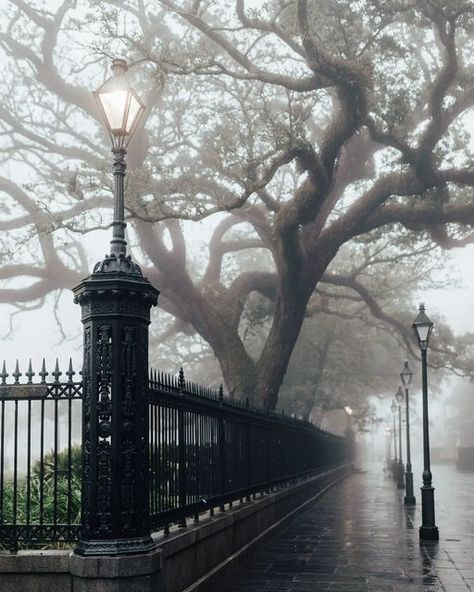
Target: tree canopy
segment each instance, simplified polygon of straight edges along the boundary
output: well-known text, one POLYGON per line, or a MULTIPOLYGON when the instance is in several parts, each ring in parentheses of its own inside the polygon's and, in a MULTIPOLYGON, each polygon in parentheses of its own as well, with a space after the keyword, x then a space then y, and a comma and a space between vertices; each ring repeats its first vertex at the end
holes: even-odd
MULTIPOLYGON (((425 254, 473 243, 474 206, 470 194, 474 179, 472 146, 468 123, 474 102, 473 2, 462 0, 273 0, 258 2, 211 0, 58 1, 53 11, 50 2, 8 0, 1 24, 0 47, 5 63, 0 105, 1 155, 0 202, 0 302, 37 303, 52 291, 74 284, 89 271, 83 234, 108 225, 112 203, 107 140, 90 93, 101 81, 110 57, 120 52, 131 60, 131 78, 147 104, 146 115, 130 147, 127 205, 131 250, 151 281, 162 291, 162 307, 176 318, 174 330, 198 333, 218 358, 229 391, 274 406, 305 318, 329 308, 342 296, 357 299, 377 318, 398 331, 407 349, 414 352, 408 324, 372 289, 380 259, 406 270, 425 254), (270 319, 257 356, 250 354, 243 338, 242 325, 249 301, 257 293, 270 304, 270 319), (211 219, 203 266, 195 267, 194 221, 211 219), (252 265, 237 266, 238 255, 252 253, 252 265)), ((438 341, 447 365, 466 368, 465 355, 438 341)))

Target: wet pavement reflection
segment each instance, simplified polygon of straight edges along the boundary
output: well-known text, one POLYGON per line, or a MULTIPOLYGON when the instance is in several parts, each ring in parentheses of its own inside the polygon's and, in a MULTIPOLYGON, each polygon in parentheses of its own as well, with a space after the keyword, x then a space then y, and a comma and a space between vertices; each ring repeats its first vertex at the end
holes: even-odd
POLYGON ((453 466, 434 466, 437 521, 440 533, 440 542, 420 545, 418 533, 421 517, 419 489, 416 489, 417 505, 414 509, 403 506, 403 491, 398 490, 390 477, 384 475, 381 464, 371 463, 363 471, 355 473, 332 489, 320 500, 290 523, 274 537, 264 542, 226 582, 220 582, 214 592, 397 592, 466 592, 474 589, 474 503, 474 474, 457 473, 453 466))

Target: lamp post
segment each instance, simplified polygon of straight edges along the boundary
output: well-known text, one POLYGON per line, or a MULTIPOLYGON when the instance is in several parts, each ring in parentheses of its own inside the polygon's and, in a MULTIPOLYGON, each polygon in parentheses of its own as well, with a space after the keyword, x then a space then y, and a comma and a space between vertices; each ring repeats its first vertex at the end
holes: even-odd
POLYGON ((399 426, 399 455, 397 469, 397 489, 405 489, 404 478, 404 471, 402 457, 402 437, 401 404, 403 401, 404 396, 400 386, 399 387, 396 394, 396 399, 398 404, 399 426))
POLYGON ((423 408, 423 448, 424 456, 423 485, 421 488, 422 512, 422 524, 420 528, 420 539, 425 540, 439 540, 439 534, 438 529, 435 523, 434 489, 432 486, 432 476, 430 468, 429 420, 428 417, 428 397, 427 374, 427 350, 433 327, 433 322, 426 316, 424 304, 420 304, 419 309, 419 313, 412 325, 413 330, 417 339, 421 351, 422 361, 422 386, 423 408))
POLYGON ((111 141, 113 158, 113 174, 115 179, 114 198, 114 208, 113 237, 111 241, 111 257, 125 255, 126 251, 124 212, 124 182, 126 167, 125 157, 127 147, 146 107, 135 91, 130 85, 125 77, 128 67, 126 61, 122 59, 114 59, 112 63, 113 75, 93 94, 104 119, 111 141))
POLYGON ((353 409, 349 406, 345 406, 344 408, 346 415, 346 426, 345 435, 350 448, 350 458, 352 462, 355 460, 355 436, 353 428, 352 418, 353 414, 353 409))
POLYGON ((390 471, 391 465, 391 431, 390 426, 387 425, 385 429, 385 467, 386 465, 385 471, 390 471))
POLYGON ((409 403, 409 386, 411 382, 413 374, 408 365, 408 361, 405 361, 404 366, 400 374, 401 379, 405 389, 406 422, 406 443, 407 457, 405 478, 406 492, 404 500, 404 505, 411 506, 416 504, 416 500, 413 489, 413 478, 411 462, 410 430, 409 403))
POLYGON ((393 480, 397 480, 397 469, 398 465, 397 452, 397 443, 396 426, 396 422, 395 415, 397 407, 395 401, 393 401, 391 407, 392 416, 393 420, 393 425, 394 447, 394 459, 392 463, 392 476, 393 480))
POLYGON ((75 300, 81 306, 84 329, 83 395, 83 478, 81 531, 75 553, 79 555, 116 555, 144 553, 156 547, 150 535, 148 449, 148 329, 151 307, 157 304, 159 292, 144 278, 140 268, 126 253, 124 210, 124 185, 126 148, 144 110, 144 105, 126 79, 127 64, 125 60, 115 59, 112 64, 113 75, 94 93, 112 142, 114 186, 114 218, 110 254, 94 266, 92 274, 74 288, 75 300))

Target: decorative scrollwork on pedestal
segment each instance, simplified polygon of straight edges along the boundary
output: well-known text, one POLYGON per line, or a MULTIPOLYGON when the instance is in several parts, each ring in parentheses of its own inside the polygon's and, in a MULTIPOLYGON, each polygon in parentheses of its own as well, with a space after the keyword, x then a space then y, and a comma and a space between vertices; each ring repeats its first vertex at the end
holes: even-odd
POLYGON ((110 395, 111 381, 111 340, 110 335, 111 329, 110 325, 101 325, 99 331, 97 349, 97 367, 98 377, 97 375, 98 389, 97 414, 99 421, 99 437, 103 439, 110 439, 111 432, 112 404, 110 395))
POLYGON ((122 423, 121 462, 122 469, 121 516, 121 531, 130 535, 136 528, 135 492, 136 466, 136 447, 134 443, 136 415, 136 377, 137 367, 136 358, 137 354, 136 333, 136 327, 125 325, 122 330, 121 357, 122 379, 122 399, 121 403, 122 423))
POLYGON ((148 552, 154 544, 150 536, 147 475, 148 417, 147 393, 148 375, 147 345, 151 306, 157 303, 158 292, 142 277, 134 273, 129 261, 110 258, 74 290, 77 302, 81 305, 85 344, 84 377, 84 474, 83 507, 84 525, 76 552, 85 555, 97 555, 148 552))
POLYGON ((127 438, 122 443, 121 451, 122 467, 122 485, 121 498, 122 504, 121 519, 121 529, 123 533, 133 534, 136 529, 137 525, 135 506, 135 492, 134 485, 136 469, 136 449, 131 438, 127 438))
POLYGON ((111 476, 111 444, 106 440, 100 440, 98 444, 97 451, 98 477, 97 510, 98 532, 105 537, 111 534, 111 503, 112 499, 111 476))
POLYGON ((98 485, 97 492, 97 507, 98 531, 104 535, 111 534, 111 497, 112 475, 111 450, 111 437, 112 403, 110 394, 111 384, 111 326, 107 324, 99 326, 96 351, 97 361, 97 379, 98 389, 97 412, 98 425, 97 468, 98 473, 97 478, 98 485))
POLYGON ((129 419, 134 419, 136 405, 133 394, 136 380, 136 350, 135 327, 126 325, 123 329, 122 346, 121 350, 122 354, 122 387, 123 391, 122 400, 122 413, 125 425, 129 419))
MULTIPOLYGON (((91 391, 92 387, 91 380, 91 326, 86 326, 84 332, 84 348, 83 371, 83 467, 82 495, 83 499, 87 499, 90 495, 91 480, 90 465, 91 450, 90 441, 91 398, 91 391)), ((89 506, 83 506, 82 519, 82 528, 85 533, 90 532, 90 525, 91 515, 89 506)))
MULTIPOLYGON (((145 436, 139 440, 137 452, 138 456, 146 461, 148 460, 148 406, 145 402, 144 408, 137 421, 139 432, 145 436)), ((141 325, 140 330, 139 344, 140 350, 140 356, 142 360, 148 360, 148 327, 141 325)), ((147 482, 148 474, 148 465, 144 463, 141 470, 137 476, 139 487, 150 487, 147 482)), ((147 378, 141 383, 142 390, 139 394, 142 401, 147 401, 148 385, 147 378)), ((148 378, 148 372, 146 369, 145 373, 148 378)))

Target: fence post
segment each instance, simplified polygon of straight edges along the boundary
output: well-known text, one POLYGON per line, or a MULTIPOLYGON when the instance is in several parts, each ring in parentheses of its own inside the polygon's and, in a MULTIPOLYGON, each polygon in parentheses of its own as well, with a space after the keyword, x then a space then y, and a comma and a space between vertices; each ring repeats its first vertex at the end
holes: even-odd
MULTIPOLYGON (((251 447, 250 426, 247 417, 246 434, 246 473, 247 491, 250 487, 251 483, 251 447)), ((246 403, 245 405, 246 409, 249 409, 249 399, 250 398, 246 397, 246 403)), ((251 501, 250 493, 248 492, 246 496, 246 501, 249 502, 251 501)))
MULTIPOLYGON (((219 391, 218 397, 220 406, 219 419, 219 450, 220 472, 220 483, 221 495, 224 496, 226 488, 226 469, 225 446, 226 442, 225 435, 225 422, 223 408, 224 399, 223 394, 223 389, 221 384, 219 391)), ((223 502, 220 506, 220 509, 223 513, 225 510, 225 505, 223 502)))
MULTIPOLYGON (((185 420, 184 411, 181 407, 178 411, 178 468, 179 508, 185 508, 187 501, 187 487, 186 464, 186 449, 185 420)), ((180 394, 184 396, 185 387, 184 374, 183 370, 181 367, 179 374, 178 386, 180 394)), ((180 527, 186 527, 186 518, 182 515, 177 522, 180 527)))
POLYGON ((114 555, 146 552, 153 548, 149 525, 148 422, 148 329, 151 307, 157 304, 159 292, 143 277, 140 269, 129 256, 112 254, 96 265, 92 274, 73 289, 75 300, 81 306, 84 329, 83 399, 83 473, 82 496, 82 527, 76 553, 82 555, 114 555))

